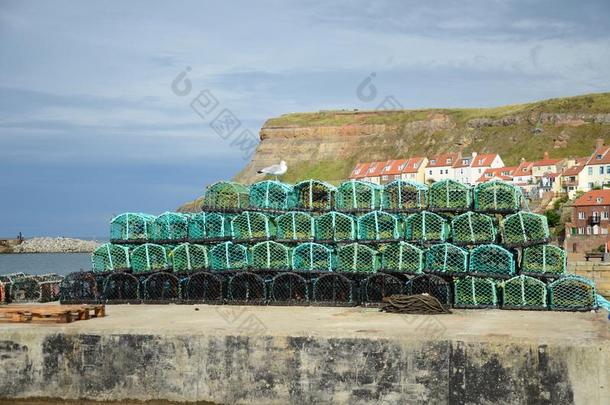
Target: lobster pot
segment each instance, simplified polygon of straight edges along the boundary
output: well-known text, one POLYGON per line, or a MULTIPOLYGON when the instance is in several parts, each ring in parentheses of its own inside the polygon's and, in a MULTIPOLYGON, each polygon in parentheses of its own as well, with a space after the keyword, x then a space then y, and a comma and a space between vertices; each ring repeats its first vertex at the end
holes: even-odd
POLYGON ((315 218, 315 238, 317 241, 330 243, 335 242, 347 242, 356 240, 357 234, 356 220, 352 216, 337 212, 329 212, 315 218))
POLYGON ((357 304, 357 291, 355 287, 355 282, 347 278, 345 275, 336 273, 329 273, 321 275, 313 280, 312 285, 312 301, 318 305, 345 306, 351 306, 357 304))
POLYGON ((470 251, 469 259, 469 272, 479 276, 509 278, 513 276, 515 272, 515 261, 512 253, 500 246, 492 244, 478 246, 470 251))
POLYGON ((131 253, 131 264, 132 270, 136 273, 164 270, 168 268, 168 258, 166 249, 160 245, 150 243, 146 243, 135 248, 131 253))
POLYGON ((400 272, 410 274, 422 274, 424 267, 424 251, 421 249, 411 244, 402 241, 400 242, 386 245, 382 251, 381 260, 381 269, 385 271, 400 272))
POLYGON ((306 180, 298 183, 294 186, 294 193, 296 200, 296 206, 298 209, 314 211, 330 211, 334 206, 334 201, 335 187, 325 182, 314 180, 306 180))
POLYGON ((455 295, 454 296, 454 306, 458 308, 496 308, 498 303, 496 285, 493 280, 490 279, 469 276, 458 279, 454 282, 455 295))
POLYGON ((452 211, 457 212, 469 210, 472 204, 471 188, 468 186, 453 180, 442 180, 431 185, 429 189, 429 210, 434 211, 452 211))
POLYGON ((303 212, 289 212, 276 217, 276 240, 285 242, 294 241, 299 241, 304 242, 313 240, 315 232, 314 218, 310 214, 303 212))
POLYGON ((386 211, 399 211, 421 210, 428 206, 428 188, 425 184, 397 179, 389 183, 384 186, 381 201, 382 209, 386 211))
POLYGON ((549 306, 551 310, 566 311, 587 311, 596 308, 597 302, 595 284, 590 280, 583 277, 575 276, 565 276, 553 282, 548 285, 549 299, 549 306))
POLYGON ((440 216, 431 212, 424 211, 412 214, 407 217, 404 221, 405 238, 409 241, 422 242, 442 242, 446 241, 449 235, 449 227, 446 220, 440 216))
POLYGON ((260 212, 255 212, 245 211, 233 218, 231 222, 231 235, 234 240, 241 241, 266 240, 275 234, 275 229, 274 224, 270 221, 268 216, 260 212))
POLYGON ((42 296, 42 289, 40 284, 34 276, 26 276, 14 280, 11 285, 9 295, 11 303, 41 302, 42 296))
POLYGON ((269 297, 270 303, 278 303, 292 305, 307 304, 309 300, 309 289, 307 280, 299 274, 291 273, 286 272, 276 275, 272 278, 269 289, 269 297))
POLYGON ((234 243, 229 241, 213 246, 209 253, 210 264, 210 268, 217 271, 230 270, 238 270, 247 268, 249 263, 247 249, 244 245, 234 243))
POLYGON ((381 303, 385 297, 397 294, 403 294, 405 286, 403 282, 398 278, 392 275, 384 273, 378 273, 370 276, 363 280, 360 284, 361 301, 366 304, 375 303, 381 303))
POLYGON ((224 214, 211 212, 207 213, 205 221, 205 234, 204 241, 220 241, 230 239, 231 235, 231 222, 235 215, 231 214, 224 214))
POLYGON ((467 212, 453 218, 451 222, 451 236, 453 243, 464 245, 484 244, 495 243, 497 232, 493 219, 489 216, 484 214, 473 212, 467 212))
POLYGON ((178 301, 181 297, 180 290, 180 284, 178 279, 174 274, 162 272, 152 274, 145 279, 143 283, 143 290, 144 294, 143 298, 144 302, 157 303, 155 302, 165 303, 174 301, 178 301))
POLYGON ((140 284, 137 278, 131 274, 125 273, 111 273, 105 279, 103 285, 103 298, 110 302, 132 302, 140 299, 140 284))
POLYGON ((273 241, 266 241, 255 244, 251 249, 251 268, 258 270, 291 270, 291 264, 290 249, 286 246, 273 241))
POLYGON ((445 306, 452 306, 452 294, 451 285, 449 282, 438 276, 430 274, 423 274, 415 277, 408 281, 407 282, 405 288, 406 294, 411 295, 427 294, 434 297, 439 300, 439 302, 445 306))
POLYGON ((512 246, 527 246, 535 244, 547 243, 549 239, 549 230, 546 217, 542 215, 526 212, 518 212, 507 217, 503 224, 503 241, 505 245, 512 246))
POLYGON ((292 186, 278 181, 266 180, 251 185, 249 189, 249 201, 251 209, 278 210, 291 210, 296 204, 296 199, 295 199, 292 186))
POLYGON ((125 270, 130 268, 130 257, 128 249, 126 247, 110 243, 105 243, 93 251, 92 256, 92 268, 94 272, 102 272, 118 270, 125 270))
POLYGON ((529 276, 519 275, 504 282, 502 298, 502 308, 507 309, 546 309, 547 305, 547 292, 546 285, 541 281, 529 276))
POLYGON ((379 209, 381 205, 381 193, 382 189, 377 185, 372 183, 355 180, 344 181, 336 190, 335 197, 335 208, 339 211, 350 212, 367 211, 379 209))
POLYGON ((264 279, 258 274, 250 272, 240 272, 230 277, 227 290, 227 297, 229 302, 240 303, 264 303, 266 299, 266 291, 264 279))
POLYGON ((395 215, 381 211, 373 211, 358 218, 357 222, 358 228, 358 239, 361 241, 392 241, 400 239, 399 224, 397 217, 395 215))
POLYGON ((326 246, 316 243, 310 242, 298 245, 293 251, 292 260, 292 269, 296 271, 332 271, 335 266, 335 258, 332 250, 326 246))
POLYGON ((113 218, 110 223, 110 241, 120 243, 120 242, 143 243, 149 240, 152 224, 154 221, 155 217, 151 215, 139 213, 123 213, 113 218))
POLYGON ((545 244, 543 245, 539 245, 527 247, 523 251, 521 271, 531 275, 563 275, 566 271, 566 254, 564 250, 554 245, 545 244))
POLYGON ((520 188, 503 181, 495 180, 479 184, 473 189, 474 199, 474 209, 478 211, 488 212, 511 213, 517 212, 521 207, 523 201, 523 197, 520 188))
POLYGON ((344 272, 359 272, 372 273, 377 271, 379 267, 378 256, 376 251, 367 246, 356 243, 347 245, 337 248, 337 270, 344 272))
POLYGON ((188 217, 184 214, 173 212, 167 212, 156 217, 152 224, 150 237, 154 242, 161 243, 181 242, 186 241, 188 234, 188 217))
POLYGON ((449 243, 444 243, 431 246, 426 252, 426 272, 448 274, 462 274, 467 272, 468 252, 462 248, 449 243))
POLYGON ((204 196, 204 200, 202 208, 206 211, 237 211, 249 208, 249 190, 247 186, 239 183, 227 181, 221 181, 211 184, 207 189, 204 196))
POLYGON ((183 299, 187 302, 221 302, 223 298, 223 282, 222 278, 215 274, 207 272, 198 272, 190 275, 187 279, 183 281, 181 289, 183 299))
POLYGON ((7 301, 7 291, 8 287, 5 283, 0 281, 0 304, 5 304, 7 301))
POLYGON ((94 273, 80 271, 78 272, 70 273, 63 279, 60 285, 60 303, 87 303, 96 302, 100 297, 100 293, 95 275, 94 273))
POLYGON ((170 255, 172 266, 174 272, 193 272, 210 268, 209 267, 208 252, 206 246, 188 243, 184 243, 172 249, 170 255))

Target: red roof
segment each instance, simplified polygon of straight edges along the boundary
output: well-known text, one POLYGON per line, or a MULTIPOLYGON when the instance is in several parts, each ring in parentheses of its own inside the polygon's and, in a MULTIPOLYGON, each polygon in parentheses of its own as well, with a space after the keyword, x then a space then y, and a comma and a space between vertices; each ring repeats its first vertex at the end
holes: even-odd
POLYGON ((594 153, 592 154, 587 163, 587 165, 605 164, 609 164, 610 162, 610 153, 608 153, 610 149, 610 147, 608 146, 603 146, 601 147, 596 149, 594 153))
POLYGON ((533 163, 524 161, 519 164, 519 165, 513 174, 515 176, 530 176, 532 175, 532 171, 533 163))
POLYGON ((610 205, 610 189, 605 189, 601 190, 593 190, 588 192, 584 194, 580 197, 574 202, 573 206, 605 206, 610 205))
POLYGON ((371 163, 358 163, 352 171, 349 177, 351 179, 357 179, 364 178, 371 163))
POLYGON ((407 159, 399 159, 395 160, 388 160, 385 165, 382 171, 382 174, 387 175, 397 175, 401 173, 404 167, 403 165, 407 163, 407 159))
POLYGON ((402 172, 403 173, 417 173, 419 168, 420 168, 423 163, 425 158, 421 157, 413 157, 408 159, 406 164, 402 172))
POLYGON ((575 165, 568 168, 561 174, 564 176, 575 176, 579 174, 583 169, 586 162, 589 158, 585 157, 586 158, 576 158, 575 161, 575 165))
POLYGON ((499 179, 507 181, 511 181, 513 174, 518 167, 510 167, 490 168, 486 169, 476 182, 479 183, 485 182, 494 179, 499 179))
POLYGON ((472 167, 490 167, 497 155, 498 154, 480 154, 478 155, 477 155, 473 158, 472 167))
POLYGON ((459 153, 445 153, 447 154, 442 154, 434 156, 430 158, 427 167, 444 167, 453 166, 459 158, 459 153))
POLYGON ((381 162, 372 162, 369 167, 365 176, 366 177, 376 177, 381 175, 381 172, 386 165, 385 161, 381 162))
POLYGON ((536 167, 541 166, 550 166, 555 165, 561 161, 561 159, 554 159, 550 158, 548 152, 545 152, 542 160, 534 162, 532 165, 536 167))

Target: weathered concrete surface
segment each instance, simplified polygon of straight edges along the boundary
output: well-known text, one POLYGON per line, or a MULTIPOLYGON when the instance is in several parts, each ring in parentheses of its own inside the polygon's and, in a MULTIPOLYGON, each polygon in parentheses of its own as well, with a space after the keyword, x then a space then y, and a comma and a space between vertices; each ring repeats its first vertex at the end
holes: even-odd
POLYGON ((610 324, 604 313, 594 314, 511 311, 457 311, 453 314, 433 317, 387 314, 364 308, 332 308, 173 306, 109 306, 107 318, 62 325, 0 325, 0 398, 52 397, 77 399, 119 400, 124 398, 271 404, 298 403, 412 403, 515 404, 519 403, 578 404, 610 404, 610 324))

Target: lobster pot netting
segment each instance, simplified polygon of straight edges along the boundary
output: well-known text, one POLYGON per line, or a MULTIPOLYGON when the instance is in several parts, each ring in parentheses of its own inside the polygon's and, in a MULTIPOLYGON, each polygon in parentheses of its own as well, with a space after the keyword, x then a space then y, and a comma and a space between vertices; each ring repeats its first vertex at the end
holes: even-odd
POLYGON ((181 242, 186 240, 188 236, 188 218, 185 214, 171 212, 167 212, 156 217, 152 224, 150 239, 156 242, 169 242, 174 241, 181 242))
POLYGON ((422 211, 422 212, 411 214, 404 221, 405 238, 409 241, 426 242, 444 242, 449 237, 449 227, 445 219, 438 215, 432 212, 422 211))
POLYGON ((484 214, 473 212, 467 212, 453 218, 451 222, 451 233, 452 241, 457 244, 487 244, 495 242, 497 233, 494 221, 490 216, 484 214))
POLYGON ((341 274, 335 273, 330 273, 326 274, 323 274, 313 280, 312 287, 312 301, 320 303, 326 303, 332 305, 354 305, 357 301, 355 294, 354 282, 341 274))
POLYGON ((428 203, 428 188, 426 185, 415 182, 400 180, 394 180, 384 186, 381 202, 383 210, 390 211, 399 211, 420 210, 425 208, 428 203))
POLYGON ((412 274, 422 274, 424 267, 424 251, 416 246, 403 242, 387 244, 382 251, 381 262, 381 270, 401 272, 412 274))
POLYGON ((179 281, 177 277, 170 273, 155 273, 146 278, 143 283, 143 289, 144 293, 143 300, 151 302, 165 302, 176 301, 181 298, 179 281))
POLYGON ((358 226, 358 239, 362 241, 388 241, 400 239, 399 224, 397 217, 392 214, 380 211, 372 211, 358 218, 357 222, 358 226))
POLYGON ((244 269, 248 267, 248 260, 247 247, 228 241, 213 246, 209 253, 210 264, 210 268, 217 271, 230 270, 244 269))
POLYGON ((450 306, 452 303, 452 295, 451 284, 442 278, 435 275, 427 274, 422 274, 413 278, 407 282, 405 288, 406 294, 411 295, 427 294, 434 297, 439 300, 440 303, 446 306, 450 306))
POLYGON ((329 212, 315 218, 315 239, 319 241, 330 242, 337 242, 354 241, 357 237, 356 221, 352 216, 337 212, 329 212))
POLYGON ((337 189, 335 195, 335 206, 338 211, 347 211, 345 212, 355 211, 374 210, 380 208, 381 200, 381 189, 378 185, 368 182, 354 180, 350 180, 342 183, 337 189))
POLYGON ((302 212, 290 212, 285 214, 281 215, 276 218, 276 239, 279 241, 308 241, 313 240, 315 232, 314 218, 310 214, 302 212))
POLYGON ((445 211, 465 211, 470 209, 472 202, 471 191, 470 187, 453 180, 442 180, 431 185, 429 189, 429 206, 430 210, 445 211))
POLYGON ((236 274, 229 279, 227 296, 230 301, 247 302, 264 302, 266 298, 266 293, 265 282, 263 278, 257 274, 249 272, 242 272, 236 274))
POLYGON ((522 204, 523 197, 520 188, 511 184, 501 181, 496 180, 478 184, 473 190, 474 196, 474 209, 479 211, 494 212, 515 212, 519 210, 522 204))
POLYGON ((508 309, 546 309, 547 295, 546 285, 541 281, 531 277, 523 275, 519 275, 504 282, 502 298, 502 307, 508 309))
POLYGON ((337 248, 337 270, 347 272, 363 272, 367 273, 376 272, 379 267, 378 256, 377 252, 367 246, 355 243, 337 248))
POLYGON ((331 249, 321 244, 311 242, 298 245, 293 251, 292 260, 292 269, 296 271, 332 271, 335 266, 335 258, 331 249))
POLYGON ((268 216, 260 212, 253 212, 245 211, 233 218, 231 222, 231 235, 234 240, 246 241, 257 240, 264 240, 268 239, 275 234, 274 224, 269 220, 268 216))
POLYGON ((518 212, 507 217, 503 224, 503 243, 510 246, 525 246, 540 243, 545 243, 549 238, 549 230, 546 217, 542 215, 526 212, 518 212))
POLYGON ((79 302, 84 303, 89 302, 93 302, 99 299, 100 293, 95 275, 90 272, 81 272, 69 273, 62 281, 60 288, 60 300, 62 303, 66 302, 79 302))
POLYGON ((135 248, 131 253, 131 262, 132 268, 135 273, 164 270, 168 268, 167 251, 163 246, 150 243, 146 243, 135 248))
POLYGON ((284 210, 293 209, 296 204, 296 200, 294 197, 292 186, 278 181, 266 180, 251 185, 249 189, 249 201, 251 209, 284 210))
POLYGON ((110 223, 110 241, 137 242, 145 242, 149 239, 151 230, 155 217, 151 215, 139 213, 123 213, 113 218, 110 223))
POLYGON ((92 256, 92 269, 96 272, 101 272, 119 270, 125 270, 130 268, 130 258, 128 249, 126 247, 110 243, 105 243, 93 251, 92 256))
POLYGON ((206 223, 205 230, 206 234, 205 239, 209 241, 220 240, 225 240, 231 238, 231 222, 235 215, 231 214, 212 213, 208 213, 206 217, 206 223))
POLYGON ((255 244, 251 249, 251 268, 258 270, 287 270, 291 269, 290 249, 288 247, 273 241, 266 241, 255 244))
POLYGON ((123 273, 112 273, 107 276, 103 283, 103 298, 109 301, 131 301, 140 299, 140 284, 137 278, 131 274, 123 273))
POLYGON ((565 276, 553 282, 548 285, 549 299, 549 306, 551 310, 578 311, 584 311, 594 309, 597 302, 595 284, 591 281, 583 277, 575 276, 565 276))
POLYGON ((469 271, 474 274, 481 276, 509 278, 513 276, 515 272, 515 261, 512 253, 498 245, 489 244, 479 246, 470 251, 469 259, 469 271))
POLYGON ((191 275, 182 283, 181 289, 183 298, 187 301, 193 301, 204 302, 208 301, 219 302, 223 300, 223 281, 218 275, 206 272, 199 272, 191 275))
POLYGON ((269 293, 269 300, 272 302, 291 303, 295 304, 308 302, 309 298, 309 290, 307 281, 301 275, 293 273, 282 273, 273 277, 270 284, 269 293))
POLYGON ((206 221, 208 213, 206 212, 199 212, 188 215, 188 224, 187 237, 189 241, 203 241, 206 237, 206 221))
POLYGON ((364 303, 380 303, 386 297, 397 294, 404 294, 404 284, 396 277, 392 275, 383 273, 379 273, 370 276, 361 282, 360 286, 361 292, 361 298, 364 303))
POLYGON ((42 291, 40 283, 32 276, 25 276, 27 277, 19 278, 12 282, 10 289, 10 301, 14 303, 33 302, 41 302, 42 296, 42 291))
POLYGON ((231 211, 246 209, 249 207, 249 190, 247 186, 239 183, 227 181, 221 181, 213 184, 208 187, 205 193, 203 207, 206 210, 231 211))
POLYGON ((493 280, 468 276, 457 280, 456 280, 454 284, 455 289, 454 304, 457 307, 468 308, 479 308, 496 307, 498 303, 496 286, 493 280))
POLYGON ((466 273, 467 269, 468 253, 465 249, 448 243, 432 245, 426 252, 426 272, 449 274, 461 274, 466 273))
POLYGON ((171 251, 170 255, 172 266, 174 272, 190 272, 207 269, 209 266, 207 247, 201 245, 185 243, 178 246, 171 251))
POLYGON ((527 247, 523 251, 521 272, 537 275, 561 275, 565 273, 566 269, 566 254, 564 250, 556 246, 546 244, 527 247))
POLYGON ((307 180, 299 183, 294 186, 294 193, 296 200, 297 208, 306 210, 317 211, 326 211, 331 210, 334 206, 334 201, 335 187, 327 183, 315 180, 307 180))

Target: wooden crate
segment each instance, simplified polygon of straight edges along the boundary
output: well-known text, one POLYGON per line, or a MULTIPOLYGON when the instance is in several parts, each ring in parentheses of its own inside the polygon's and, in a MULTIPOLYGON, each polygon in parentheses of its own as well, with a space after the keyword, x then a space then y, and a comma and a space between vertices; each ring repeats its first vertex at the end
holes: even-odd
POLYGON ((0 322, 33 323, 69 323, 74 321, 91 319, 92 318, 105 316, 105 305, 9 305, 0 307, 0 322))

